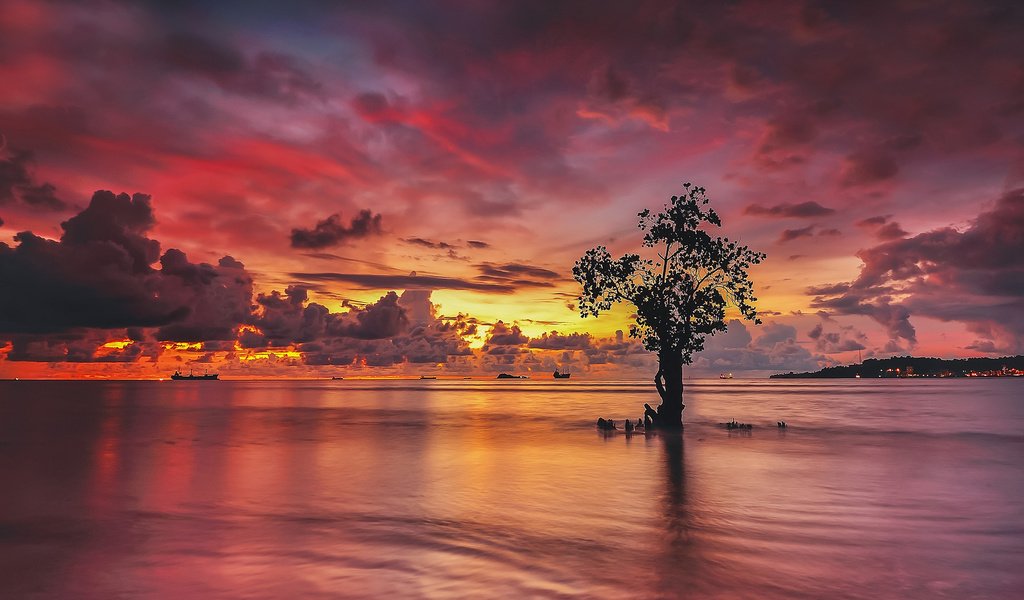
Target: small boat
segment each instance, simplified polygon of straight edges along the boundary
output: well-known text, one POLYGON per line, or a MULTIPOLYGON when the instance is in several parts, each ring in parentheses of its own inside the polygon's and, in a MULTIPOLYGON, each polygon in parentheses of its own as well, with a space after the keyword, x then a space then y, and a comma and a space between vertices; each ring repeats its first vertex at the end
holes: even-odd
POLYGON ((564 372, 557 369, 553 372, 553 379, 569 379, 572 375, 566 371, 564 372))
POLYGON ((332 375, 331 380, 344 380, 344 377, 340 376, 333 376, 332 375))
POLYGON ((184 375, 179 371, 175 371, 171 376, 171 380, 218 380, 220 374, 212 373, 214 374, 207 373, 203 375, 193 375, 191 371, 188 375, 184 375))
POLYGON ((420 378, 422 380, 435 380, 438 378, 435 376, 421 375, 420 378))
POLYGON ((721 379, 733 379, 733 374, 731 373, 721 373, 719 377, 721 379))

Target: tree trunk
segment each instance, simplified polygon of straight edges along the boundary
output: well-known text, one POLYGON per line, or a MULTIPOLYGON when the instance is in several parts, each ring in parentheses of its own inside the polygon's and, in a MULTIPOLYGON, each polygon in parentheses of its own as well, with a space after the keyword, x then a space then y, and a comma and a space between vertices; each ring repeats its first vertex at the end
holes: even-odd
POLYGON ((658 426, 665 429, 682 429, 682 414, 684 407, 682 400, 683 394, 682 369, 682 357, 675 353, 664 353, 659 355, 659 374, 661 381, 656 377, 657 386, 663 402, 658 409, 659 418, 658 426))

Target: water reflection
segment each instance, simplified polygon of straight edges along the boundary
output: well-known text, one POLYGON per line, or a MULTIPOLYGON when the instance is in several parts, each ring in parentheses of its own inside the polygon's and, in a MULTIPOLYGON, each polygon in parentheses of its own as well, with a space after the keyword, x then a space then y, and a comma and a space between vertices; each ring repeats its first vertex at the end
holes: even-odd
POLYGON ((701 567, 696 539, 691 533, 691 509, 688 503, 685 451, 685 436, 681 433, 667 432, 658 435, 663 457, 664 497, 663 501, 664 529, 664 555, 655 568, 659 576, 659 591, 666 596, 676 595, 684 591, 693 592, 695 583, 700 580, 698 572, 701 567))
MULTIPOLYGON (((963 418, 972 430, 952 435, 941 433, 958 425, 941 420, 930 407, 901 406, 924 431, 895 434, 865 429, 833 430, 826 419, 797 404, 765 409, 779 398, 773 389, 730 385, 731 396, 693 395, 694 418, 682 435, 602 435, 578 415, 611 415, 649 400, 647 387, 589 394, 564 385, 556 398, 547 385, 513 390, 463 384, 456 390, 357 385, 223 382, 209 387, 147 383, 57 384, 0 387, 0 481, 0 575, 0 597, 182 597, 509 596, 817 598, 826 595, 855 598, 992 596, 1024 586, 1020 571, 1023 481, 1019 467, 1024 438, 974 433, 986 412, 963 418), (792 430, 759 427, 740 436, 701 421, 754 420, 789 415, 792 430)), ((842 415, 880 409, 892 401, 821 388, 860 407, 842 406, 842 415)), ((1022 421, 1011 413, 995 429, 1019 430, 1022 421)))

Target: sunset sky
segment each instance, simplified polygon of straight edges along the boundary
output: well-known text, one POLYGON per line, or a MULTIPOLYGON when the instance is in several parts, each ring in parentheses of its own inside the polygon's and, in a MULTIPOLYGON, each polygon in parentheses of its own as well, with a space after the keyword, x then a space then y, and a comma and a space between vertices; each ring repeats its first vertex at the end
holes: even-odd
POLYGON ((728 235, 769 256, 753 273, 763 325, 735 322, 694 361, 693 373, 805 371, 876 355, 997 356, 1024 352, 1024 11, 1016 2, 745 2, 681 4, 670 2, 177 2, 0 2, 0 377, 159 377, 176 369, 215 370, 225 377, 546 374, 560 365, 584 377, 648 377, 655 360, 628 337, 627 307, 595 320, 578 317, 571 266, 588 248, 604 244, 616 255, 638 249, 637 211, 660 208, 688 180, 706 187, 728 235))

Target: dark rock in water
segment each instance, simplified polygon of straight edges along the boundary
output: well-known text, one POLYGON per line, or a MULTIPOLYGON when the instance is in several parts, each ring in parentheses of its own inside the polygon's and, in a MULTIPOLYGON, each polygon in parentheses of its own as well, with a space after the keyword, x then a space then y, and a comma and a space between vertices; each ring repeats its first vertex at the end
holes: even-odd
POLYGON ((607 420, 602 418, 598 418, 597 423, 597 427, 602 430, 607 431, 616 430, 616 428, 613 420, 607 420))

